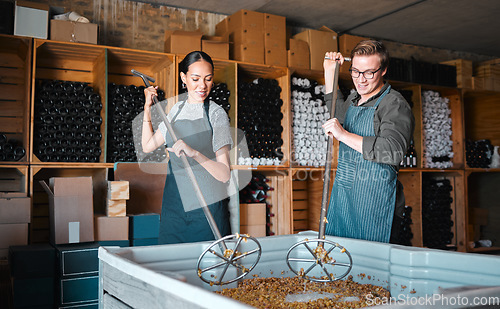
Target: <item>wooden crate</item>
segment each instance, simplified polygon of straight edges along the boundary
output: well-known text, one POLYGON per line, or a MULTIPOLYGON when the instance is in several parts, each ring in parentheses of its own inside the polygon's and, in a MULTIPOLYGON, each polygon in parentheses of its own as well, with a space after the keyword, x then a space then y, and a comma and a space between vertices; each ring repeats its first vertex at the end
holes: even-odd
MULTIPOLYGON (((105 162, 106 118, 105 106, 107 96, 106 89, 106 49, 102 46, 95 45, 52 41, 35 39, 34 43, 33 62, 32 93, 32 102, 34 102, 36 80, 43 79, 88 83, 100 96, 103 107, 100 115, 102 118, 101 130, 102 138, 100 143, 101 153, 99 162, 105 162)), ((31 150, 30 155, 30 162, 36 164, 42 162, 31 150)), ((34 126, 32 124, 31 129, 31 134, 30 149, 33 149, 34 126)), ((34 116, 34 105, 33 103, 31 108, 32 114, 31 121, 33 124, 34 116)), ((61 165, 61 162, 43 162, 47 164, 61 165)))
MULTIPOLYGON (((26 154, 17 162, 22 163, 28 162, 30 149, 29 133, 30 117, 30 98, 32 39, 5 35, 0 35, 0 132, 6 135, 9 141, 16 141, 25 148, 26 154)), ((11 159, 7 164, 15 163, 11 159)))
POLYGON ((28 165, 0 165, 0 198, 19 197, 28 197, 28 165))
POLYGON ((267 195, 266 202, 269 206, 268 212, 275 215, 270 217, 270 230, 276 235, 284 235, 292 233, 292 210, 291 201, 289 193, 291 191, 289 182, 286 175, 280 171, 276 172, 261 172, 271 181, 267 184, 275 190, 271 191, 267 191, 267 195))
MULTIPOLYGON (((281 108, 281 112, 283 116, 281 123, 283 130, 282 134, 283 144, 281 148, 283 155, 282 163, 280 167, 290 167, 290 160, 289 156, 290 152, 290 83, 289 70, 286 68, 274 67, 267 65, 263 65, 244 63, 238 63, 237 70, 237 84, 244 82, 248 83, 258 78, 271 79, 277 80, 279 85, 281 88, 281 94, 280 96, 283 101, 283 104, 281 108)), ((234 127, 238 127, 237 119, 234 127)), ((238 105, 235 111, 237 116, 238 105)))
POLYGON ((440 62, 442 64, 455 66, 457 75, 457 88, 467 88, 472 89, 473 87, 472 81, 473 71, 473 63, 471 60, 461 59, 457 59, 453 60, 440 62))
POLYGON ((405 196, 405 205, 412 207, 411 218, 412 221, 411 228, 413 234, 412 243, 411 241, 412 246, 423 247, 422 236, 422 194, 421 190, 422 176, 421 172, 411 171, 403 171, 398 174, 398 180, 402 183, 403 187, 403 191, 405 196))
POLYGON ((33 201, 32 216, 32 223, 30 226, 30 243, 35 243, 48 242, 50 234, 49 226, 47 224, 49 221, 49 202, 48 195, 42 187, 39 182, 43 180, 48 184, 50 177, 79 177, 88 176, 92 177, 93 187, 93 204, 95 213, 104 213, 105 209, 105 203, 107 184, 108 168, 82 167, 69 167, 66 165, 30 165, 30 182, 32 185, 30 188, 30 195, 33 201))
POLYGON ((466 182, 467 190, 467 212, 468 234, 467 240, 469 244, 480 239, 492 241, 492 247, 481 247, 473 248, 470 246, 466 247, 468 252, 479 252, 500 250, 500 228, 499 195, 498 184, 500 181, 500 173, 496 172, 468 171, 466 173, 467 178, 466 182))
MULTIPOLYGON (((319 231, 321 214, 321 208, 323 188, 323 178, 324 170, 318 169, 313 170, 309 169, 297 168, 294 172, 292 183, 293 222, 294 233, 306 230, 310 230, 319 231)), ((335 171, 330 174, 330 185, 328 191, 328 197, 330 197, 335 175, 335 171)))

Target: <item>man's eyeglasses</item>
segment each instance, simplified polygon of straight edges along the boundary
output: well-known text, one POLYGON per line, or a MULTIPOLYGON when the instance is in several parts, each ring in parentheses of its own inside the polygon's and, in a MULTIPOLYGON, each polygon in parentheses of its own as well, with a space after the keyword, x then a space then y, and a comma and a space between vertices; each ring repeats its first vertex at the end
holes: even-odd
POLYGON ((381 68, 380 66, 377 70, 373 71, 367 71, 361 72, 355 69, 350 68, 349 71, 350 73, 353 78, 357 78, 361 76, 359 75, 363 75, 365 79, 373 79, 376 72, 377 73, 381 68))

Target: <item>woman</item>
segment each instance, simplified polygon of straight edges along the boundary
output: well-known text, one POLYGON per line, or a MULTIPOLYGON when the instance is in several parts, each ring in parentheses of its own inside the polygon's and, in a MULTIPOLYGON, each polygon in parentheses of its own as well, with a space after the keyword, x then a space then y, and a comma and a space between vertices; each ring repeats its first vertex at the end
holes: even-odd
POLYGON ((210 210, 222 236, 230 234, 229 214, 226 187, 230 178, 230 165, 229 152, 232 145, 227 114, 219 105, 207 99, 213 84, 213 75, 214 69, 212 59, 205 52, 195 51, 188 54, 179 65, 181 79, 187 90, 187 98, 176 103, 167 116, 178 139, 174 144, 164 122, 160 123, 155 133, 151 123, 151 109, 153 97, 157 95, 155 86, 144 89, 145 99, 142 138, 142 150, 147 153, 153 151, 161 145, 165 143, 170 154, 167 177, 163 196, 159 240, 159 244, 166 244, 214 240, 215 238, 199 202, 194 193, 194 189, 184 168, 180 156, 186 156, 210 210))

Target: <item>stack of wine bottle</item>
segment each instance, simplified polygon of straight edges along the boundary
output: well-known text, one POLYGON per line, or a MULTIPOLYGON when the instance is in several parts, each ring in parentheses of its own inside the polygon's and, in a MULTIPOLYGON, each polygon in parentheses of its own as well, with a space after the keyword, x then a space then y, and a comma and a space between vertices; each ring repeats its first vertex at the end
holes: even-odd
POLYGON ((414 144, 413 139, 411 139, 410 144, 400 164, 400 167, 407 168, 416 168, 417 166, 418 158, 416 150, 414 144))
POLYGON ((403 245, 410 246, 412 245, 411 240, 413 239, 413 235, 411 227, 412 222, 411 215, 412 211, 412 207, 407 205, 406 205, 403 211, 403 218, 402 218, 398 242, 398 244, 403 245))
POLYGON ((266 203, 266 235, 271 236, 275 234, 272 230, 272 222, 271 218, 274 217, 274 213, 272 213, 272 206, 268 202, 268 195, 270 191, 274 191, 274 188, 268 185, 270 180, 264 175, 260 173, 253 173, 252 178, 247 186, 239 192, 240 198, 240 203, 266 203))
POLYGON ((12 139, 8 139, 4 133, 0 133, 0 161, 19 161, 24 157, 26 153, 25 149, 19 141, 12 139))
MULTIPOLYGON (((166 153, 163 146, 148 154, 143 154, 141 145, 142 115, 138 119, 140 125, 133 126, 133 123, 137 116, 143 112, 145 100, 144 91, 144 86, 127 85, 111 83, 108 86, 108 141, 107 162, 137 162, 139 156, 141 162, 161 162, 166 159, 166 153), (135 142, 133 137, 136 136, 135 142)), ((159 102, 165 99, 165 92, 159 89, 157 91, 159 102)), ((152 117, 157 116, 152 119, 153 124, 159 123, 159 116, 152 112, 152 117)))
POLYGON ((229 111, 231 107, 230 104, 229 99, 230 95, 230 91, 227 87, 227 83, 219 83, 214 85, 208 97, 208 99, 214 102, 219 105, 229 114, 229 111))
POLYGON ((326 158, 327 138, 321 126, 329 119, 329 112, 327 107, 324 102, 324 85, 319 85, 317 81, 311 79, 296 77, 292 77, 291 93, 292 105, 292 154, 292 159, 294 163, 302 166, 312 166, 316 167, 325 165, 326 158))
POLYGON ((451 229, 453 225, 451 204, 454 200, 451 196, 452 187, 449 179, 438 179, 430 177, 424 177, 422 185, 422 219, 423 241, 424 246, 431 248, 445 248, 452 243, 454 235, 451 229))
POLYGON ((493 152, 494 148, 490 140, 486 139, 476 141, 468 140, 466 143, 466 157, 467 165, 472 168, 489 168, 492 162, 493 152))
POLYGON ((102 119, 101 114, 102 106, 100 94, 95 92, 93 88, 89 83, 54 80, 37 80, 35 88, 34 145, 34 153, 42 162, 99 162, 102 151, 100 146, 102 137, 101 130, 102 119))
POLYGON ((283 155, 281 148, 283 144, 282 134, 283 130, 281 123, 283 116, 281 109, 283 102, 280 96, 281 92, 281 88, 276 80, 272 79, 267 79, 259 78, 250 83, 241 82, 238 86, 238 128, 245 132, 248 149, 250 157, 244 157, 244 154, 239 153, 238 165, 280 165, 283 155))
POLYGON ((431 90, 422 92, 422 113, 423 119, 424 151, 423 155, 424 161, 424 167, 429 168, 448 168, 453 167, 452 159, 454 155, 453 150, 453 141, 451 140, 452 130, 452 121, 450 117, 451 111, 449 105, 449 99, 441 97, 439 93, 431 90))

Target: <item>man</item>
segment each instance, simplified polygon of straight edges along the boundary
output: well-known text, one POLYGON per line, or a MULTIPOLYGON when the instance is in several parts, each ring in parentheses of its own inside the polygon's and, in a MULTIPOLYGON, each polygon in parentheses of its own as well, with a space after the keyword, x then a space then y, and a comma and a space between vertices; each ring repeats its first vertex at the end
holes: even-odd
MULTIPOLYGON (((397 179, 398 167, 408 147, 414 128, 414 117, 410 107, 401 94, 394 90, 383 78, 387 71, 389 55, 381 41, 367 40, 359 43, 351 52, 352 66, 349 70, 356 90, 344 100, 340 92, 336 104, 335 116, 323 125, 325 132, 340 141, 338 165, 334 184, 332 190, 327 217, 326 234, 382 242, 395 242, 405 201, 401 183, 397 179)), ((338 52, 329 52, 325 54, 324 67, 326 93, 325 98, 327 106, 331 106, 334 74, 336 65, 343 65, 344 57, 338 52)))

